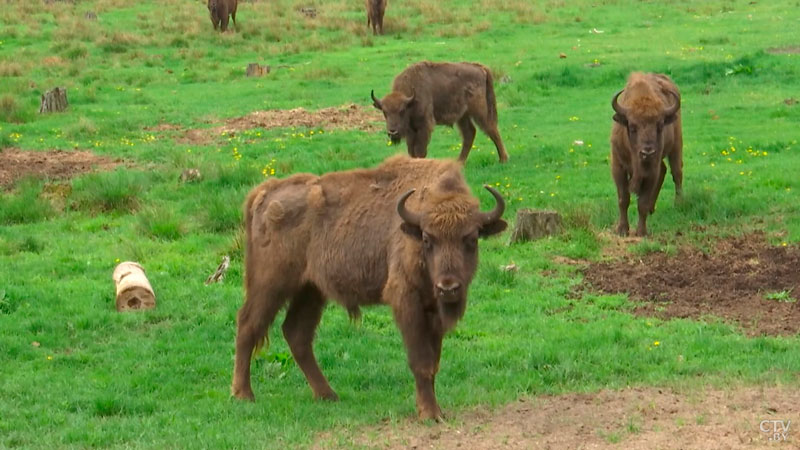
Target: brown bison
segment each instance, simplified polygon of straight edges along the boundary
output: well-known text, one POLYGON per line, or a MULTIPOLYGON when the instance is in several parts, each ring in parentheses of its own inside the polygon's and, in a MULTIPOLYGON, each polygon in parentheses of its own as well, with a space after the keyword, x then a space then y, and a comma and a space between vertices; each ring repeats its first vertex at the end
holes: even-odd
POLYGON ((209 11, 212 24, 215 30, 219 29, 223 32, 227 31, 229 20, 229 14, 233 21, 234 27, 236 24, 236 13, 238 2, 238 0, 207 0, 207 6, 209 11))
POLYGON ((387 4, 387 0, 365 0, 367 13, 367 25, 372 27, 373 33, 374 35, 383 34, 383 20, 385 11, 387 4))
POLYGON ((437 63, 425 61, 409 66, 394 79, 392 92, 379 101, 371 91, 374 106, 383 112, 386 119, 389 138, 395 143, 405 137, 410 155, 417 158, 425 158, 433 129, 436 124, 452 125, 457 123, 462 135, 462 147, 459 160, 465 162, 477 133, 473 121, 494 141, 501 162, 507 161, 508 157, 497 127, 497 109, 491 73, 485 66, 474 63, 437 63))
POLYGON ((624 237, 630 231, 627 213, 630 201, 630 191, 638 195, 638 225, 636 235, 647 236, 646 217, 655 211, 655 204, 665 178, 666 168, 663 159, 668 158, 677 198, 682 195, 682 137, 680 113, 680 94, 677 87, 670 78, 661 74, 632 73, 624 89, 612 98, 612 107, 615 111, 611 133, 611 171, 617 188, 619 212, 620 217, 617 232, 624 237))
POLYGON ((251 357, 266 338, 268 329, 281 307, 289 303, 282 330, 296 362, 306 377, 315 397, 334 401, 338 398, 318 366, 311 345, 327 299, 333 299, 347 309, 352 318, 360 316, 359 306, 383 303, 391 307, 407 350, 408 362, 416 382, 416 402, 420 418, 440 419, 441 412, 434 393, 434 380, 438 371, 443 337, 465 313, 467 291, 478 263, 478 238, 499 233, 507 227, 501 218, 505 204, 497 190, 487 187, 497 201, 491 212, 480 212, 478 200, 470 193, 457 161, 411 159, 406 156, 393 156, 375 169, 361 169, 322 175, 298 174, 285 179, 269 179, 250 192, 245 203, 246 228, 245 283, 246 299, 238 315, 232 394, 241 399, 254 399, 250 378, 251 357))

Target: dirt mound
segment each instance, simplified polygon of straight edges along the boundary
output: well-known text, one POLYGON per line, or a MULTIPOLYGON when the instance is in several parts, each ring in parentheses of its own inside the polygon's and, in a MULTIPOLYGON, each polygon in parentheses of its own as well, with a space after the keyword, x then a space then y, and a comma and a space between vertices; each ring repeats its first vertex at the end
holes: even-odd
MULTIPOLYGON (((207 145, 223 134, 227 135, 254 128, 290 128, 295 127, 306 128, 337 129, 371 131, 377 131, 383 128, 383 117, 375 108, 353 104, 336 107, 330 107, 314 111, 310 111, 303 108, 296 108, 288 110, 278 110, 256 111, 245 116, 226 120, 225 125, 211 128, 187 130, 178 142, 200 145, 207 145)), ((167 124, 162 124, 161 128, 166 129, 167 124)))
POLYGON ((96 155, 88 151, 64 151, 60 150, 44 151, 25 151, 15 148, 5 148, 0 153, 0 188, 8 189, 18 180, 27 176, 50 179, 67 179, 79 174, 96 170, 110 170, 121 163, 106 157, 96 155))
POLYGON ((796 441, 795 419, 800 411, 800 395, 793 389, 773 387, 740 387, 727 390, 702 390, 683 392, 654 388, 630 388, 620 391, 602 391, 598 393, 545 396, 520 400, 495 411, 480 410, 459 415, 454 422, 431 426, 408 421, 368 428, 355 436, 322 436, 316 443, 316 448, 447 449, 604 449, 608 448, 643 449, 672 448, 700 449, 769 448, 773 446, 793 448, 796 441), (775 428, 786 435, 774 435, 775 428))
POLYGON ((750 335, 793 335, 800 331, 800 302, 795 301, 800 294, 800 248, 793 246, 771 247, 761 233, 720 241, 709 254, 695 248, 681 248, 676 256, 656 253, 624 260, 589 264, 585 271, 585 282, 593 289, 608 293, 627 293, 632 300, 644 301, 635 310, 636 314, 666 318, 701 318, 708 315, 720 317, 737 323, 750 335))

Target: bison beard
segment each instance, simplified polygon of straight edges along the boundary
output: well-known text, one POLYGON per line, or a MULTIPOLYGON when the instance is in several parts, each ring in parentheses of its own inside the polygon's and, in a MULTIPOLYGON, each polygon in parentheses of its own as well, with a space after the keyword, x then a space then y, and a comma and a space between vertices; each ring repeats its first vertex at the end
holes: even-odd
POLYGON ((680 198, 682 191, 682 136, 680 114, 680 95, 677 87, 667 76, 660 74, 632 73, 624 89, 613 96, 612 105, 614 112, 611 136, 611 168, 618 195, 619 219, 617 232, 625 237, 630 231, 627 214, 631 192, 638 194, 638 208, 639 220, 637 230, 638 237, 647 235, 646 218, 655 211, 655 205, 665 177, 666 169, 663 159, 668 159, 676 191, 676 198, 680 198))
POLYGON ((462 148, 458 159, 464 163, 472 147, 476 133, 475 123, 491 138, 496 147, 500 162, 506 162, 508 157, 498 130, 496 102, 491 73, 486 67, 475 63, 437 63, 425 61, 409 66, 394 79, 392 91, 382 99, 377 99, 372 90, 371 95, 374 106, 383 112, 386 119, 389 138, 396 143, 402 138, 406 139, 409 156, 423 159, 427 154, 427 148, 435 125, 458 125, 462 135, 462 148))
POLYGON ((316 176, 302 173, 282 180, 270 179, 251 191, 245 203, 246 229, 245 283, 246 299, 238 314, 235 361, 231 393, 241 399, 254 399, 250 381, 250 358, 266 338, 268 329, 280 308, 289 303, 282 330, 296 362, 303 372, 316 398, 335 400, 337 396, 320 370, 312 350, 312 341, 326 301, 332 298, 356 316, 360 306, 382 303, 391 307, 405 344, 409 365, 415 379, 417 408, 421 419, 441 419, 441 412, 434 393, 434 380, 438 371, 443 337, 465 313, 467 290, 478 264, 477 239, 504 231, 507 223, 501 219, 505 204, 499 193, 488 186, 497 203, 491 212, 481 212, 461 173, 461 165, 454 161, 426 160, 395 156, 374 169, 362 169, 316 176))

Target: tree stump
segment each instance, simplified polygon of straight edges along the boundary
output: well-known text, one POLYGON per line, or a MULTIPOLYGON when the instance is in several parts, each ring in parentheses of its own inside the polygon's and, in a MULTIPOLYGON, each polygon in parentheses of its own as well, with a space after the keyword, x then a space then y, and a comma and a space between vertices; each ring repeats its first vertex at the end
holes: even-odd
POLYGON ((65 88, 57 87, 41 95, 41 103, 39 113, 47 113, 64 111, 68 107, 67 92, 65 88))
POLYGON ((511 243, 524 240, 534 240, 546 236, 554 235, 560 233, 562 226, 562 220, 558 212, 545 210, 520 209, 517 213, 516 222, 510 238, 511 243))
POLYGON ((126 261, 121 263, 115 268, 112 276, 116 286, 116 309, 121 312, 123 311, 141 309, 151 309, 156 306, 154 293, 141 265, 135 262, 126 261))
POLYGON ((95 12, 93 11, 87 11, 84 16, 86 20, 88 20, 92 21, 97 20, 97 16, 95 12))
POLYGON ((270 71, 270 66, 268 65, 263 66, 257 63, 251 63, 247 65, 246 74, 247 77, 260 77, 269 73, 270 71))

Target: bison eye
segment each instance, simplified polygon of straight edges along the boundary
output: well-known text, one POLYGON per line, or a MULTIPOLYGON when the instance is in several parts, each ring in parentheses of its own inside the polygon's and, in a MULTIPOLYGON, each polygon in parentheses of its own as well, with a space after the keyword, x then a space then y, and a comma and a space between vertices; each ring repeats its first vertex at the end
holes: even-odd
POLYGON ((474 236, 468 236, 464 238, 464 244, 465 248, 469 251, 475 251, 477 248, 478 242, 478 238, 474 236))
POLYGON ((638 129, 636 125, 630 124, 628 127, 629 133, 634 134, 636 134, 638 131, 638 129))
POLYGON ((425 234, 423 234, 422 243, 423 241, 423 248, 428 251, 432 250, 433 245, 432 240, 429 235, 425 234))

